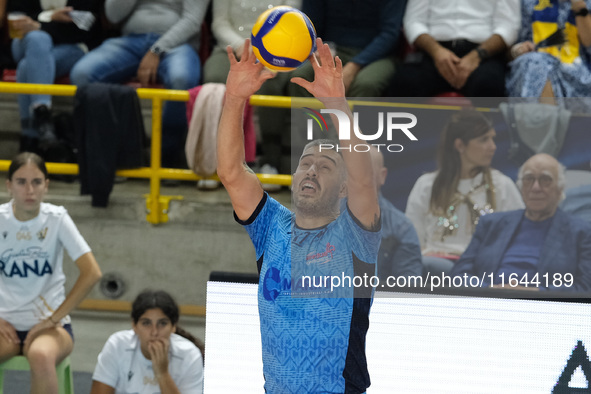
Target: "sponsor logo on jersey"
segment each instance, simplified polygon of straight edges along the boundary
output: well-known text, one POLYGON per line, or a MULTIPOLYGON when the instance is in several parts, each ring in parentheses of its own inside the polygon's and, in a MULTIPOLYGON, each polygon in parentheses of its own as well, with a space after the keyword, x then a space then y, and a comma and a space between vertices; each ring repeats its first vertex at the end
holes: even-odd
POLYGON ((48 260, 47 260, 41 265, 37 259, 32 263, 28 263, 25 261, 17 262, 19 261, 14 261, 10 264, 0 260, 0 275, 2 275, 10 278, 15 276, 23 278, 29 277, 29 274, 41 277, 47 274, 50 275, 53 273, 51 266, 48 260))
POLYGON ((48 229, 46 226, 43 230, 40 230, 37 234, 37 238, 38 236, 39 241, 43 241, 46 237, 46 236, 48 229))
POLYGON ((327 243, 324 251, 315 253, 311 253, 306 256, 306 264, 309 265, 313 263, 317 263, 322 264, 326 263, 332 259, 335 251, 335 246, 327 243))
POLYGON ((49 262, 49 257, 48 253, 37 247, 33 247, 16 252, 11 249, 5 251, 0 257, 0 276, 10 277, 17 277, 26 278, 33 275, 39 277, 53 274, 53 270, 49 262))

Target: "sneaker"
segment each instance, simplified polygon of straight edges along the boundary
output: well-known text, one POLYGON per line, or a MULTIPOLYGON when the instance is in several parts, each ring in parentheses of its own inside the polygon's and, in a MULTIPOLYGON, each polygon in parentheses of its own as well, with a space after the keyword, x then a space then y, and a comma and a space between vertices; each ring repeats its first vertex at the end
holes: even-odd
POLYGON ((51 115, 51 110, 45 105, 38 105, 33 111, 33 127, 38 130, 40 135, 39 140, 39 148, 42 150, 46 150, 51 147, 57 144, 58 139, 55 133, 55 130, 51 115))
POLYGON ((197 181, 197 188, 200 190, 213 190, 217 189, 220 185, 220 182, 216 180, 210 179, 201 179, 197 181))
MULTIPOLYGON (((278 174, 278 170, 274 167, 269 164, 264 164, 260 169, 260 173, 263 174, 276 175, 278 174)), ((268 192, 277 192, 281 189, 281 185, 276 184, 272 184, 264 183, 262 184, 263 190, 264 190, 268 192)))

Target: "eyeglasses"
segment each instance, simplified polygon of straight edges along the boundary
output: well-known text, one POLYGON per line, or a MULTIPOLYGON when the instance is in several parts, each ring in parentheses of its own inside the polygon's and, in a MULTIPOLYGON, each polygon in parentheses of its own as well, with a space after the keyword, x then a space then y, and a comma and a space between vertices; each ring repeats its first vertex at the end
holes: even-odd
POLYGON ((545 188, 549 186, 553 183, 554 179, 549 175, 542 174, 538 178, 533 175, 529 174, 522 177, 521 181, 524 188, 529 188, 533 186, 536 180, 537 180, 540 187, 545 188))

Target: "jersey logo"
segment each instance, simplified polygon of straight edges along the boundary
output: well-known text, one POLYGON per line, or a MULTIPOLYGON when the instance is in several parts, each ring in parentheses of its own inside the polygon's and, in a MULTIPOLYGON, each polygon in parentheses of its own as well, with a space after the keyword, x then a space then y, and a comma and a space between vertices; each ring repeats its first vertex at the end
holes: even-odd
POLYGON ((326 263, 332 259, 335 251, 335 246, 328 242, 324 251, 315 253, 311 253, 306 256, 306 264, 309 265, 313 263, 317 263, 322 264, 326 263))
POLYGON ((9 232, 5 231, 1 234, 3 234, 3 238, 6 239, 8 234, 8 233, 9 232))
POLYGON ((277 268, 271 267, 266 271, 264 279, 262 285, 263 286, 262 290, 264 299, 269 301, 273 301, 277 298, 281 291, 281 282, 280 273, 277 268))
POLYGON ((48 260, 45 260, 45 263, 40 267, 38 260, 35 260, 33 265, 27 264, 27 262, 23 261, 21 266, 15 261, 10 268, 4 261, 0 260, 0 275, 11 278, 11 277, 15 276, 23 278, 27 278, 30 273, 35 275, 41 277, 47 274, 51 276, 53 272, 48 260))
POLYGON ((16 235, 17 240, 31 240, 31 235, 29 231, 21 230, 22 231, 18 231, 16 235))
POLYGON ((48 229, 46 226, 43 230, 40 230, 37 234, 37 238, 38 236, 39 241, 43 241, 46 237, 46 236, 48 229))

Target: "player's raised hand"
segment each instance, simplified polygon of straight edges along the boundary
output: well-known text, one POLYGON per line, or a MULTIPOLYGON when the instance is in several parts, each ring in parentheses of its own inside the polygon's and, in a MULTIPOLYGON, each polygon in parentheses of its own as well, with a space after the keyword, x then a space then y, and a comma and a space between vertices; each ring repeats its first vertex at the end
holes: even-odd
POLYGON ((329 46, 323 43, 321 38, 317 38, 317 52, 309 57, 314 71, 314 80, 310 82, 298 77, 292 78, 291 81, 304 88, 318 99, 336 97, 345 98, 345 89, 343 81, 343 68, 341 59, 337 56, 333 59, 329 46))
POLYGON ((275 75, 260 63, 256 61, 256 57, 250 48, 250 39, 246 39, 244 43, 242 53, 239 60, 237 60, 230 45, 226 49, 230 63, 230 69, 226 83, 226 94, 241 98, 246 99, 257 91, 266 80, 271 78, 275 75))

